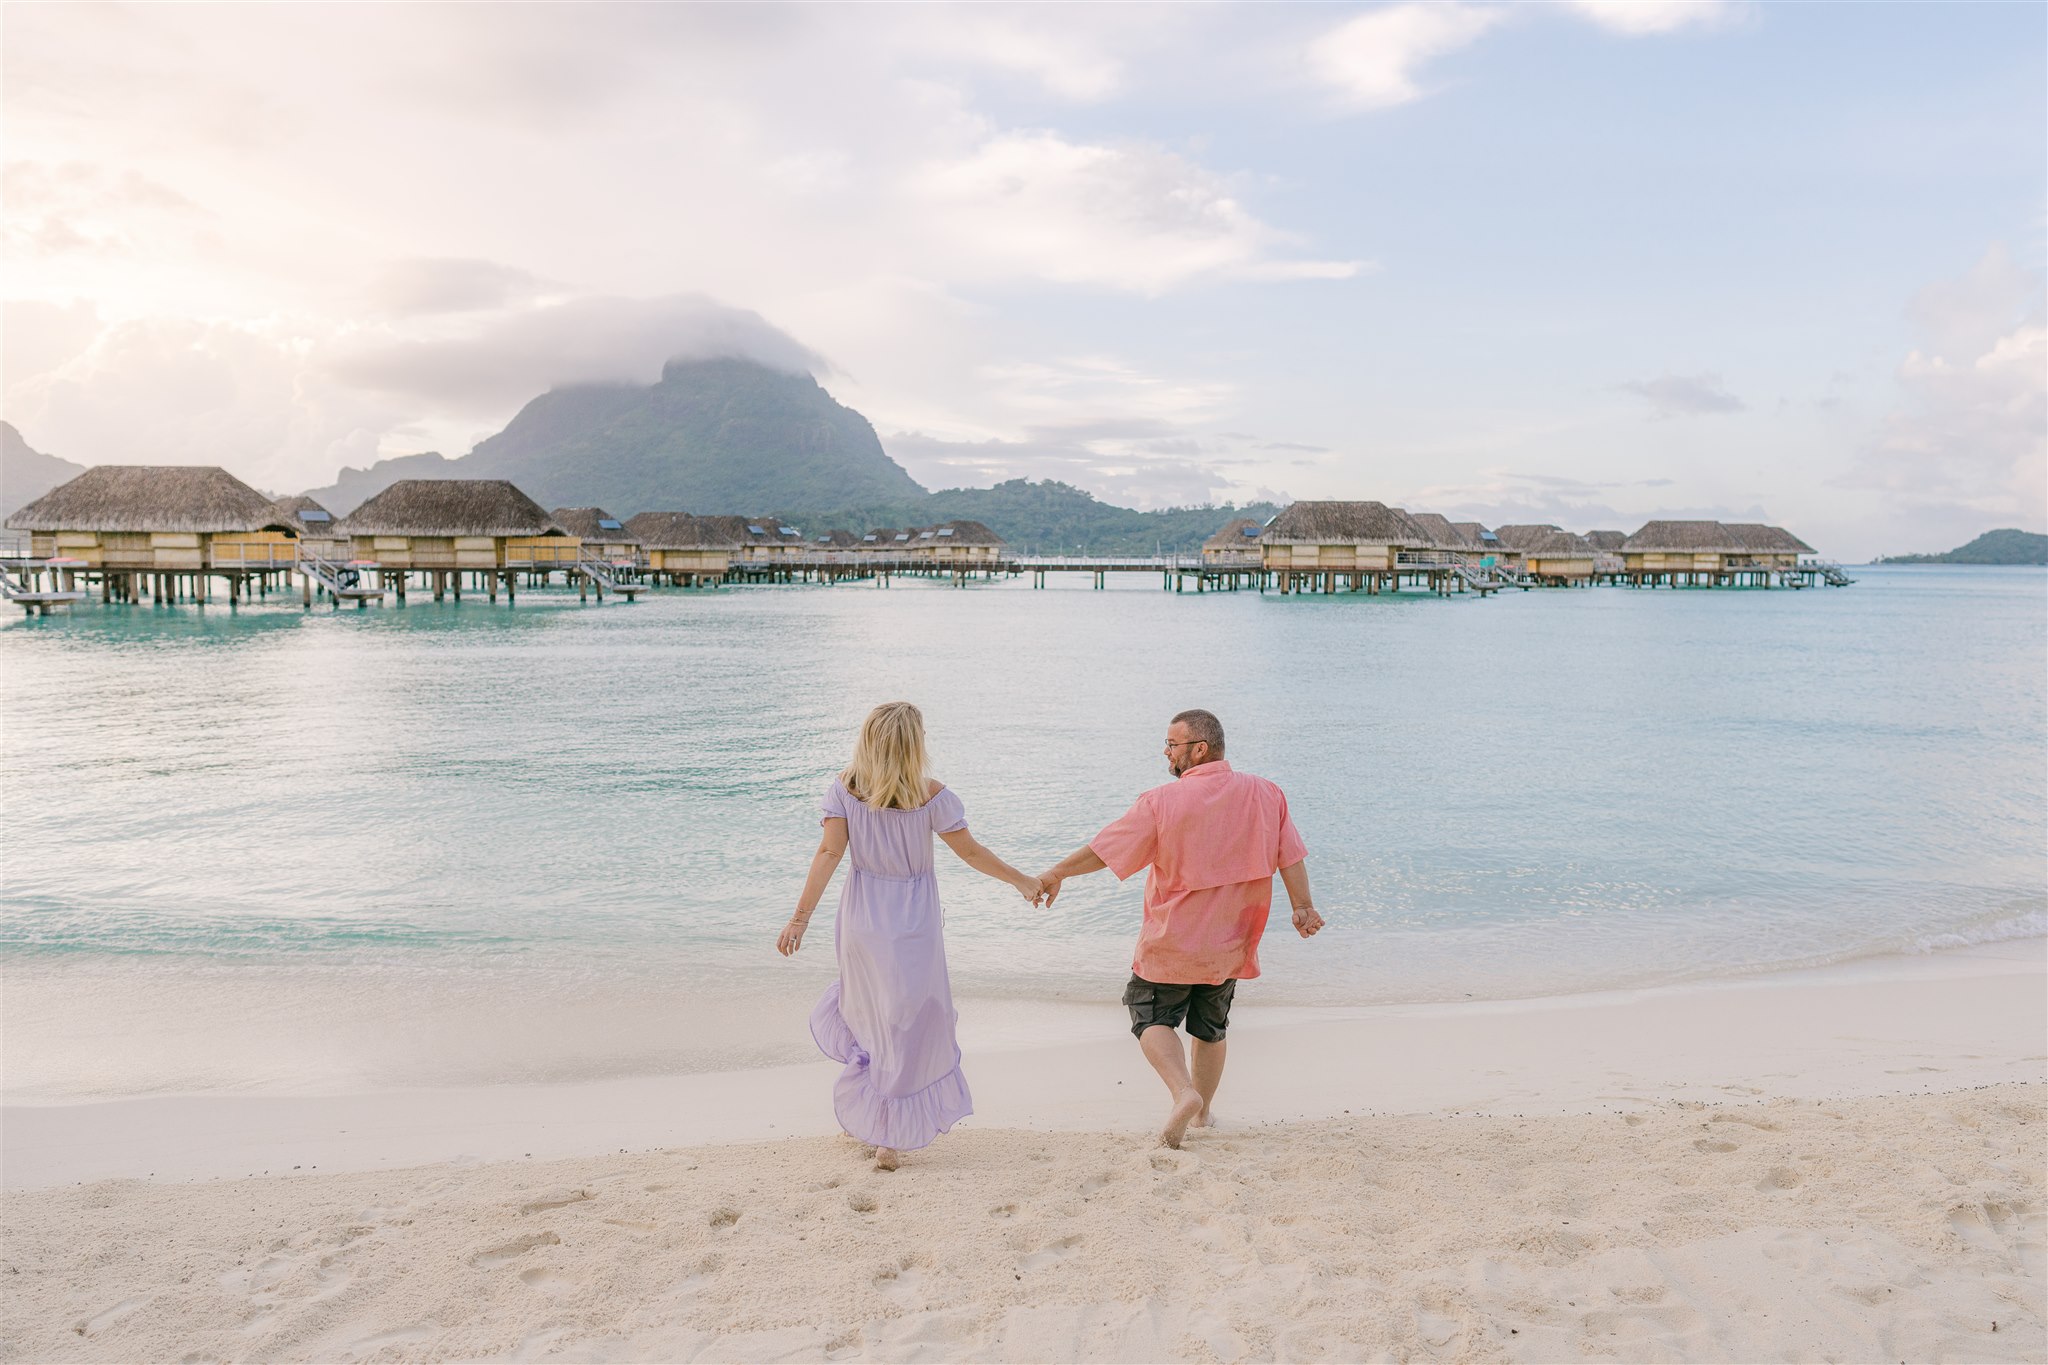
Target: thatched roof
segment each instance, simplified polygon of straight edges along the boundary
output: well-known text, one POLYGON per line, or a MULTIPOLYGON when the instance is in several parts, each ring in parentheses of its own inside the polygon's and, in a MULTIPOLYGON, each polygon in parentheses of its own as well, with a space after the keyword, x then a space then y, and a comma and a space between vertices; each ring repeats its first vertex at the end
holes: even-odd
POLYGON ((309 495, 302 494, 275 501, 273 505, 278 516, 284 519, 303 537, 326 539, 335 537, 337 520, 330 511, 309 495))
POLYGON ((1433 513, 1409 513, 1409 518, 1430 537, 1429 545, 1433 548, 1463 551, 1475 548, 1474 544, 1468 543, 1463 534, 1444 515, 1433 513))
POLYGON ((926 529, 934 542, 980 547, 1001 547, 1007 543, 984 523, 969 519, 958 519, 939 523, 926 529))
POLYGON ((1504 548, 1500 543, 1496 534, 1477 522, 1457 522, 1452 524, 1453 529, 1459 534, 1468 550, 1487 552, 1494 552, 1504 548))
POLYGON ((1725 529, 1744 543, 1750 552, 1784 554, 1814 553, 1812 547, 1781 527, 1766 524, 1730 523, 1725 525, 1725 529))
POLYGON ((1202 543, 1203 552, 1252 553, 1258 550, 1264 523, 1252 518, 1239 518, 1231 521, 1202 543))
POLYGON ((556 535, 567 534, 547 513, 508 480, 410 479, 400 480, 361 504, 341 524, 342 531, 350 536, 497 537, 556 535))
POLYGON ((5 523, 8 528, 29 531, 212 533, 274 529, 297 534, 300 526, 265 496, 221 468, 212 466, 135 466, 103 465, 93 467, 16 511, 5 523))
POLYGON ((893 544, 899 532, 896 528, 875 528, 858 537, 860 548, 871 550, 883 549, 893 544))
POLYGON ((851 549, 860 545, 860 539, 850 531, 841 529, 834 529, 812 539, 811 544, 821 549, 838 550, 851 549))
POLYGON ((1496 527, 1496 535, 1502 547, 1519 552, 1525 552, 1533 545, 1548 539, 1552 535, 1561 533, 1560 528, 1550 524, 1515 524, 1496 527))
POLYGON ((1585 538, 1597 551, 1608 552, 1618 552, 1628 538, 1628 533, 1616 530, 1595 530, 1584 533, 1585 538))
POLYGON ((1293 503, 1279 514, 1267 528, 1262 538, 1268 543, 1305 543, 1318 544, 1351 543, 1422 547, 1430 544, 1428 534, 1400 509, 1374 501, 1305 501, 1293 503))
POLYGON ((1725 526, 1714 520, 1660 520, 1647 523, 1624 542, 1624 550, 1631 552, 1740 552, 1746 549, 1725 526))
POLYGON ((607 544, 638 544, 637 540, 620 520, 601 508, 594 507, 556 508, 548 515, 567 532, 585 542, 607 544))
POLYGON ((625 522, 625 530, 644 548, 652 550, 735 549, 741 542, 734 525, 743 519, 728 517, 694 517, 684 512, 643 512, 625 522))
POLYGON ((728 519, 739 524, 742 532, 742 543, 759 545, 803 547, 802 531, 781 518, 772 516, 738 517, 728 519))
POLYGON ((1596 551, 1590 541, 1578 534, 1554 529, 1549 535, 1536 538, 1519 548, 1525 557, 1553 559, 1562 558, 1594 558, 1596 551))

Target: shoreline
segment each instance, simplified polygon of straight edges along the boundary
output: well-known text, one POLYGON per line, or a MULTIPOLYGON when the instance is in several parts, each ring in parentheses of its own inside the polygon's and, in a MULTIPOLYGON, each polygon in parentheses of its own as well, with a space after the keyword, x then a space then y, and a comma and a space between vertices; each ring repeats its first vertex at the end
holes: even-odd
MULTIPOLYGON (((1234 1019, 1232 1059, 1218 1110, 1232 1124, 1271 1124, 1370 1115, 1567 1115, 1638 1109, 1674 1100, 1821 1099, 1938 1091, 2048 1079, 2039 1021, 2048 1014, 2048 969, 2043 940, 2030 939, 1662 987, 1509 1001, 1367 1006, 1263 1006, 1248 998, 1234 1019)), ((837 1132, 828 1104, 834 1065, 824 1060, 756 1069, 579 1082, 425 1088, 311 1095, 163 1095, 101 1101, 0 1104, 0 1188, 23 1189, 117 1178, 193 1181, 525 1160, 822 1136, 837 1132)), ((1006 1027, 985 1030, 965 999, 961 1035, 978 1112, 962 1128, 1142 1134, 1157 1122, 1160 1097, 1116 1006, 1060 1005, 1059 1041, 1034 1045, 1006 1027), (1078 1036, 1089 1017, 1099 1018, 1099 1036, 1078 1036)))

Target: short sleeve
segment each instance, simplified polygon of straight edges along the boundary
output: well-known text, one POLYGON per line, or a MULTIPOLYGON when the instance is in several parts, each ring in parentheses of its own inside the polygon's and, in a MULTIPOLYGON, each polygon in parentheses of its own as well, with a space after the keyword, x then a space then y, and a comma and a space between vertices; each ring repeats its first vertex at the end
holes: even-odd
POLYGON ((1090 842, 1090 848, 1121 881, 1153 862, 1157 854, 1158 836, 1158 821, 1148 794, 1140 798, 1126 813, 1100 831, 1090 842))
POLYGON ((1280 825, 1276 856, 1276 869, 1284 869, 1301 861, 1307 855, 1307 848, 1289 814, 1284 796, 1280 800, 1280 825))
POLYGON ((848 816, 847 803, 852 799, 839 780, 835 778, 820 802, 821 819, 837 818, 844 819, 848 816))
POLYGON ((937 834, 945 834, 964 829, 968 824, 963 802, 949 787, 943 787, 928 803, 932 831, 937 834))

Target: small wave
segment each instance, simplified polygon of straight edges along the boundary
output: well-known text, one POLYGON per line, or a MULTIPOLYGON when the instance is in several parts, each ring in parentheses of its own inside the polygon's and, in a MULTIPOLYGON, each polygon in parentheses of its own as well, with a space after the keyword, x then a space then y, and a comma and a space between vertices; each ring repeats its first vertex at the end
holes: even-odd
POLYGON ((1990 943, 2048 936, 2048 909, 2038 909, 1945 933, 1925 935, 1910 941, 1900 951, 1911 954, 1920 954, 1990 943))

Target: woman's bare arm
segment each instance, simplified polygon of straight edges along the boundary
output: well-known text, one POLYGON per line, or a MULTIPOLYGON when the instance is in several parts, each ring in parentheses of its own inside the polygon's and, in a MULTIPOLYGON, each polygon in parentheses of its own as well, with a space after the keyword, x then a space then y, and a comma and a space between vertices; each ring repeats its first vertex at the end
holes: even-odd
POLYGON ((848 827, 845 818, 827 817, 822 823, 821 838, 796 910, 778 938, 777 949, 785 956, 793 955, 800 947, 805 929, 848 846, 848 827))
POLYGON ((998 857, 977 841, 966 828, 955 831, 940 833, 940 837, 964 863, 985 875, 1008 883, 1027 899, 1036 904, 1040 893, 1039 879, 1023 873, 998 857))

